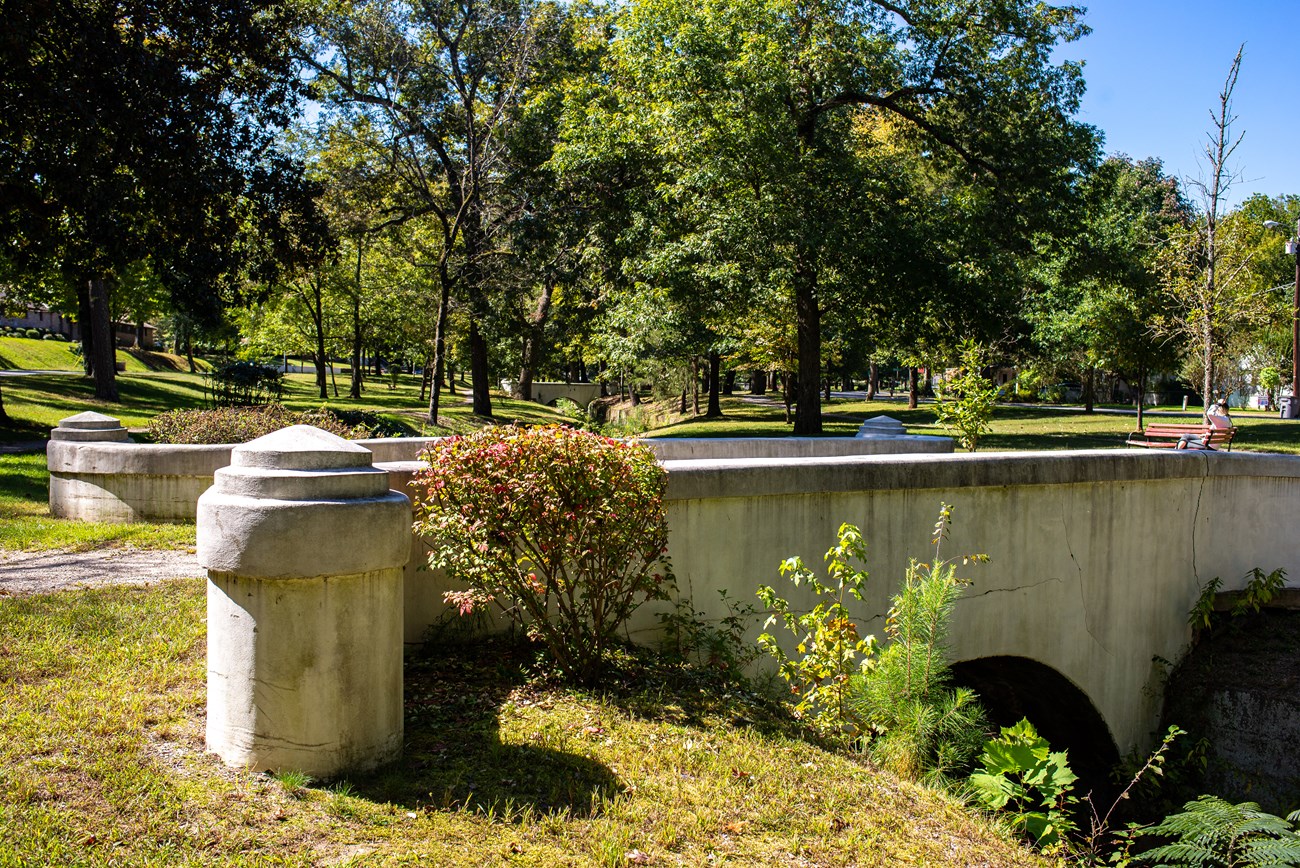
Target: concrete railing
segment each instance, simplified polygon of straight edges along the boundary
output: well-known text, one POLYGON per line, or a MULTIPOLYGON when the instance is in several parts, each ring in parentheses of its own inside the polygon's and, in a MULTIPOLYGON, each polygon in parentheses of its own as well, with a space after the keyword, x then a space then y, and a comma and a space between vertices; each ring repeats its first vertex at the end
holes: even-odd
MULTIPOLYGON (((1240 588, 1248 570, 1281 568, 1300 579, 1300 544, 1293 529, 1300 512, 1300 457, 1245 453, 1096 450, 1071 452, 891 456, 870 458, 667 462, 669 551, 681 591, 711 618, 725 617, 716 590, 726 587, 731 597, 750 601, 758 584, 774 584, 798 609, 812 606, 811 598, 778 577, 777 565, 792 554, 818 565, 843 521, 859 525, 868 543, 868 598, 855 608, 866 632, 882 633, 889 595, 896 593, 910 558, 930 559, 929 539, 942 501, 954 506, 952 532, 942 554, 988 553, 991 562, 960 570, 973 584, 957 607, 952 633, 956 660, 1004 656, 1025 657, 1050 666, 1082 690, 1105 719, 1121 752, 1146 744, 1158 723, 1163 670, 1152 659, 1178 660, 1191 635, 1186 619, 1204 583, 1218 575, 1228 590, 1240 588)), ((635 629, 653 630, 652 612, 639 612, 635 629)))
MULTIPOLYGON (((1227 590, 1239 589, 1254 566, 1300 576, 1300 546, 1291 530, 1300 507, 1300 458, 1279 455, 1099 450, 1080 452, 667 461, 669 552, 681 592, 708 618, 725 618, 717 592, 725 588, 732 599, 750 600, 759 584, 778 584, 797 611, 814 604, 805 590, 782 584, 776 567, 793 554, 816 565, 843 521, 859 525, 868 541, 869 592, 853 612, 865 631, 878 631, 910 558, 929 559, 932 530, 941 501, 953 505, 954 524, 941 556, 986 552, 991 562, 960 571, 973 584, 958 605, 951 633, 956 660, 1019 657, 1050 667, 1081 690, 1101 714, 1121 752, 1146 745, 1157 723, 1163 672, 1153 659, 1177 660, 1190 637, 1186 616, 1206 582, 1218 575, 1227 590)), ((200 501, 199 556, 210 572, 210 644, 232 661, 357 657, 349 672, 423 632, 449 615, 441 594, 452 586, 439 572, 424 568, 425 545, 412 537, 403 491, 419 462, 389 462, 378 482, 367 450, 312 429, 291 429, 235 449, 235 466, 219 471, 217 485, 200 501), (286 651, 267 652, 265 629, 292 637, 286 651), (306 636, 300 609, 317 619, 306 636)), ((319 761, 360 765, 390 755, 394 730, 388 717, 361 725, 342 713, 329 725, 346 732, 359 724, 374 747, 319 761)), ((233 762, 276 765, 247 742, 223 742, 209 721, 211 744, 229 744, 233 762)), ((276 709, 275 720, 307 719, 305 709, 335 688, 311 682, 303 708, 276 709)), ((246 705, 227 694, 219 708, 226 728, 241 732, 246 705)), ((657 626, 652 607, 641 608, 629 628, 631 638, 650 639, 657 626)), ((242 670, 240 696, 254 692, 264 676, 242 670)), ((397 690, 390 679, 379 679, 385 695, 366 704, 377 708, 397 690)), ((209 669, 228 679, 230 669, 220 658, 209 669)), ((314 730, 312 745, 330 741, 314 730)), ((291 682, 277 669, 275 685, 291 682)))
MULTIPOLYGON (((50 473, 49 502, 51 513, 58 517, 111 522, 152 521, 194 521, 199 496, 213 483, 215 471, 230 464, 234 444, 204 445, 141 444, 130 442, 118 419, 96 413, 85 413, 62 420, 52 433, 46 458, 50 473)), ((950 438, 913 436, 895 432, 885 436, 862 436, 851 438, 791 438, 643 439, 661 460, 683 459, 764 458, 890 454, 909 452, 952 452, 950 438)), ((422 450, 439 438, 401 437, 352 440, 370 451, 375 464, 414 461, 422 450)))

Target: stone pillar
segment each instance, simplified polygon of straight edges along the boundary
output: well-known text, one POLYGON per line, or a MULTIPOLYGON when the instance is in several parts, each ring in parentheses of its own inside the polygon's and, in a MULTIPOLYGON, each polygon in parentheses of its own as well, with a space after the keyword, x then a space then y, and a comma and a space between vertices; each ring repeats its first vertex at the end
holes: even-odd
POLYGON ((208 570, 207 745, 229 765, 262 770, 294 769, 323 778, 374 767, 398 757, 402 744, 403 569, 411 548, 411 509, 407 496, 389 490, 387 473, 372 466, 369 450, 311 426, 293 426, 234 448, 231 466, 216 471, 214 485, 198 499, 197 544, 199 563, 208 570))
POLYGON ((74 463, 78 444, 88 442, 116 443, 129 441, 128 431, 117 418, 95 412, 85 412, 62 419, 50 433, 50 443, 46 445, 47 467, 50 472, 48 499, 51 515, 62 518, 83 518, 78 502, 81 492, 80 483, 74 479, 68 479, 59 471, 74 463))
POLYGON ((95 412, 84 412, 60 420, 56 428, 51 430, 50 439, 54 441, 95 442, 125 442, 129 440, 128 430, 116 418, 95 412))

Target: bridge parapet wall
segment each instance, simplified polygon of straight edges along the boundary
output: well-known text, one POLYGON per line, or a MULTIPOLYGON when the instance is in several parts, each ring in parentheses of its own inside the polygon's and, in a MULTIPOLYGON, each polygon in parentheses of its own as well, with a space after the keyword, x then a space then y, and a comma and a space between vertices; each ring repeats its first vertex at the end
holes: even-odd
MULTIPOLYGON (((667 462, 670 553, 681 588, 708 617, 724 617, 717 589, 745 601, 760 583, 782 587, 776 565, 793 554, 816 566, 843 521, 859 525, 868 543, 869 594, 857 611, 865 632, 883 633, 889 595, 897 591, 909 558, 930 559, 929 541, 941 501, 954 505, 952 534, 942 555, 987 552, 992 561, 959 572, 973 582, 957 609, 953 633, 955 656, 961 660, 1007 655, 1031 658, 1052 667, 1083 689, 1106 720, 1121 752, 1147 745, 1157 723, 1163 673, 1153 656, 1176 661, 1190 638, 1187 615, 1205 582, 1219 575, 1227 590, 1239 588, 1251 567, 1282 568, 1300 578, 1300 549, 1291 528, 1300 507, 1300 458, 1276 455, 1100 450, 1079 452, 885 456, 862 458, 667 462)), ((797 608, 810 608, 813 600, 787 584, 782 591, 797 608)), ((645 612, 637 626, 652 629, 645 612)))

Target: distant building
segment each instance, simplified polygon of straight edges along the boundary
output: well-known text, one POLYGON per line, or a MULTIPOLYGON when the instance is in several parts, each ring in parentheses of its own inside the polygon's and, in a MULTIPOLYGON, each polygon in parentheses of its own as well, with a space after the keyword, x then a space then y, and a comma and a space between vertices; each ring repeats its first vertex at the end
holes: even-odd
MULTIPOLYGON (((0 327, 27 329, 36 328, 65 335, 72 341, 81 341, 81 332, 79 324, 72 319, 43 305, 29 306, 21 317, 0 316, 0 327)), ((116 322, 114 328, 117 345, 121 347, 132 347, 136 345, 137 329, 135 324, 116 322)), ((157 325, 145 323, 142 331, 140 344, 145 348, 151 348, 156 345, 158 337, 157 325)))

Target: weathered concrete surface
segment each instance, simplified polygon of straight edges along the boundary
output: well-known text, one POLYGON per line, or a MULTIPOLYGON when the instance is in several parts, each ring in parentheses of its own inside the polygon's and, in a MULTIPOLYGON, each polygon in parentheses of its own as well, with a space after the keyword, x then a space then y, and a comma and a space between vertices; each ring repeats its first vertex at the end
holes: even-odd
MULTIPOLYGON (((992 563, 961 570, 974 584, 958 607, 952 636, 957 660, 1007 655, 1031 658, 1052 667, 1083 690, 1107 721, 1120 751, 1147 745, 1158 724, 1160 675, 1151 658, 1177 659, 1188 642, 1187 614, 1204 582, 1219 575, 1232 590, 1251 567, 1283 568, 1300 578, 1300 547, 1291 526, 1300 507, 1300 458, 1269 455, 1098 450, 1087 452, 876 457, 870 458, 667 462, 670 554, 681 589, 710 617, 724 617, 716 589, 747 601, 759 584, 776 584, 800 609, 812 606, 811 597, 781 581, 776 566, 792 554, 818 565, 842 521, 858 524, 868 540, 871 583, 857 614, 867 631, 883 632, 883 616, 911 557, 930 558, 928 541, 942 501, 954 505, 954 526, 943 556, 985 551, 992 563)), ((641 611, 635 625, 646 633, 653 629, 652 611, 641 611)))
POLYGON ((1185 799, 1202 792, 1212 792, 1235 802, 1254 801, 1273 814, 1284 815, 1300 805, 1300 755, 1294 747, 1300 738, 1300 630, 1300 612, 1270 609, 1235 620, 1222 616, 1173 673, 1167 687, 1164 725, 1178 725, 1189 733, 1182 740, 1186 747, 1205 740, 1204 768, 1186 768, 1182 774, 1185 799))
POLYGON ((952 453, 954 447, 952 438, 920 435, 872 435, 851 437, 714 438, 644 438, 640 442, 649 447, 660 461, 703 460, 721 460, 755 458, 785 459, 790 458, 837 458, 855 456, 903 454, 908 453, 952 453))
POLYGON ((322 778, 369 768, 396 758, 402 744, 402 568, 410 552, 410 505, 405 495, 388 490, 388 474, 370 466, 371 453, 364 448, 309 426, 294 426, 232 449, 232 466, 217 470, 213 487, 198 500, 197 559, 208 572, 208 746, 228 764, 267 770, 293 768, 322 778))
MULTIPOLYGON (((125 441, 126 433, 112 417, 95 415, 97 424, 111 426, 80 433, 109 439, 51 440, 46 457, 50 473, 50 512, 59 517, 111 522, 195 520, 198 497, 212 485, 215 471, 230 464, 233 444, 198 445, 140 444, 125 441)), ((661 460, 802 457, 816 456, 831 457, 880 454, 952 452, 951 438, 889 435, 848 438, 717 438, 685 439, 649 438, 642 440, 661 460)), ((370 451, 374 464, 411 462, 440 437, 366 438, 351 442, 370 451)))

